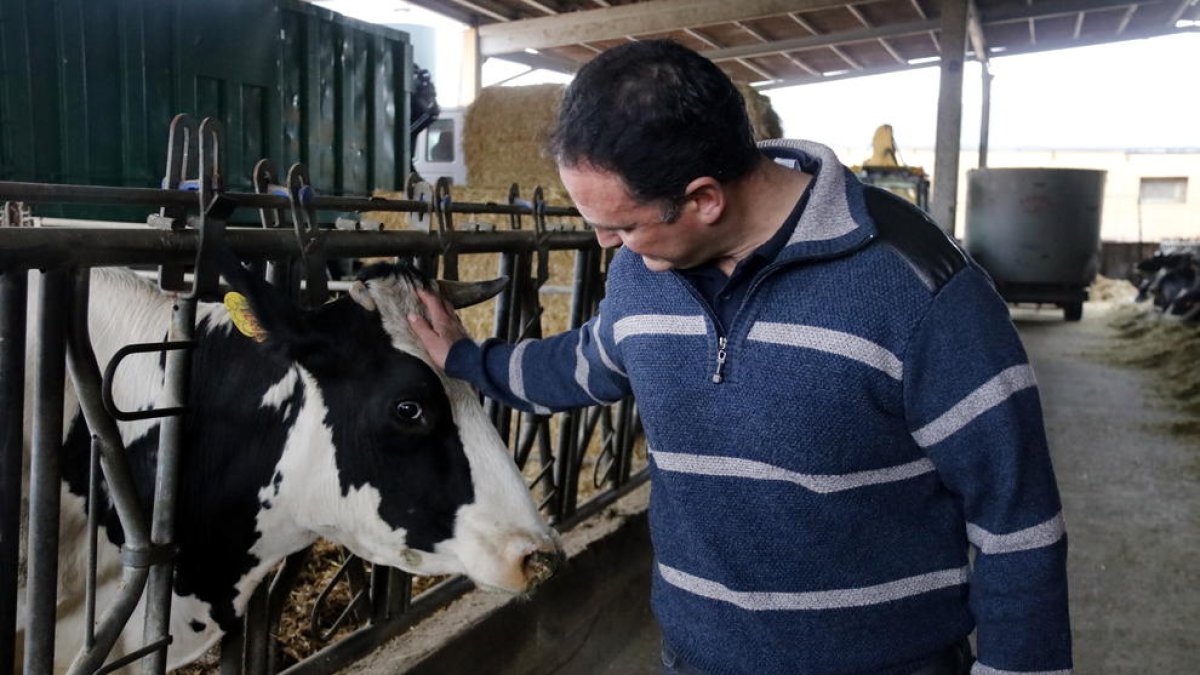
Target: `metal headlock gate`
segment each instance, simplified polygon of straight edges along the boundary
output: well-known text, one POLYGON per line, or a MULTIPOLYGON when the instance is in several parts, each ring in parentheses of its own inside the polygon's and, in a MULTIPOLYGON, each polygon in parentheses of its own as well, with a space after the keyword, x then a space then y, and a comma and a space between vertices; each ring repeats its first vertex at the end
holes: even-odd
MULTIPOLYGON (((546 284, 551 251, 574 251, 569 325, 577 328, 592 314, 603 293, 605 269, 610 258, 587 229, 552 224, 551 219, 579 216, 572 208, 546 205, 539 187, 530 202, 522 201, 514 184, 505 203, 455 203, 447 181, 434 186, 410 180, 406 200, 317 195, 302 164, 293 165, 282 181, 268 160, 257 162, 251 177, 256 192, 227 192, 220 174, 221 126, 210 117, 198 125, 181 115, 171 125, 166 174, 160 189, 0 182, 0 432, 0 675, 9 672, 20 655, 27 675, 53 673, 59 538, 58 527, 65 377, 71 377, 92 441, 90 495, 104 483, 124 531, 122 593, 110 607, 96 608, 95 578, 98 514, 88 513, 85 649, 72 664, 71 673, 104 673, 135 664, 145 673, 164 673, 168 645, 172 566, 176 552, 173 522, 198 301, 215 299, 220 286, 213 255, 224 246, 310 307, 326 301, 330 290, 329 260, 405 256, 428 274, 457 280, 460 255, 499 253, 498 271, 512 280, 495 304, 494 335, 509 340, 542 336, 541 292, 546 284), (89 341, 87 313, 90 267, 157 266, 159 285, 176 299, 170 331, 164 342, 126 346, 102 372, 89 341), (109 390, 114 369, 129 353, 159 353, 165 364, 165 385, 154 411, 117 411, 109 390), (138 499, 116 420, 161 417, 153 507, 147 512, 138 499), (154 208, 144 224, 40 222, 30 215, 29 204, 94 204, 154 208), (143 648, 113 661, 108 654, 143 594, 146 600, 143 648), (329 214, 370 212, 408 213, 410 230, 366 230, 354 218, 338 218, 336 226, 318 222, 329 214), (36 314, 40 328, 31 401, 25 401, 26 322, 36 314), (16 644, 18 569, 27 570, 24 641, 16 644), (455 218, 486 214, 508 218, 509 228, 455 227, 455 218), (227 221, 238 210, 257 210, 261 227, 233 227, 227 221), (27 557, 20 561, 23 480, 28 489, 27 557), (27 476, 23 475, 24 410, 33 410, 27 476), (27 306, 30 269, 41 270, 38 306, 27 306)), ((536 449, 541 470, 529 487, 542 490, 541 510, 561 530, 568 530, 646 479, 645 470, 633 472, 633 444, 640 427, 632 398, 617 405, 558 414, 556 439, 548 417, 523 414, 489 401, 488 412, 522 468, 536 449), (602 450, 591 473, 598 495, 580 506, 577 491, 585 451, 599 430, 602 450)), ((445 581, 413 600, 409 574, 350 559, 335 577, 359 582, 341 618, 365 615, 364 626, 283 672, 327 674, 357 659, 472 587, 464 577, 445 581)), ((226 635, 221 644, 221 673, 276 673, 272 637, 308 550, 291 555, 253 594, 240 632, 226 635)))

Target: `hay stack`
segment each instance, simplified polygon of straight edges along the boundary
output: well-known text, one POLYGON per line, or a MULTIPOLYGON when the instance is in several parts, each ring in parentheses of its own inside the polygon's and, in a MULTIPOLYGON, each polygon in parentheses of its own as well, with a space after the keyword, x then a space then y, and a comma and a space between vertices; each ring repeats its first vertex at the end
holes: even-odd
POLYGON ((543 84, 518 87, 491 87, 483 89, 466 112, 463 133, 463 144, 469 185, 476 188, 497 187, 505 189, 514 181, 531 194, 534 186, 541 185, 546 188, 562 189, 554 162, 544 148, 555 123, 558 107, 565 89, 561 84, 543 84))
POLYGON ((746 108, 753 129, 755 141, 782 138, 783 134, 781 121, 774 109, 769 98, 762 94, 746 83, 735 83, 745 100, 746 108))
MULTIPOLYGON (((473 187, 506 187, 514 181, 530 189, 537 185, 562 189, 554 162, 545 149, 547 139, 554 126, 558 107, 566 87, 561 85, 544 84, 520 87, 486 87, 467 111, 463 133, 463 140, 469 184, 473 187)), ((779 138, 783 135, 780 118, 773 108, 769 98, 743 83, 737 83, 737 87, 743 96, 756 140, 779 138)))

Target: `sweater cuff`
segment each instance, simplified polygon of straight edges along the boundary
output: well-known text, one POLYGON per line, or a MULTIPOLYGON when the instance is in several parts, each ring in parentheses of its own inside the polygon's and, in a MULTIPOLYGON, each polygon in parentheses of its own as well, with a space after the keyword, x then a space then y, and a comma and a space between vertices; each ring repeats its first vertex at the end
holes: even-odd
POLYGON ((449 377, 470 380, 471 374, 480 370, 480 363, 482 356, 481 346, 469 338, 462 338, 454 343, 447 354, 444 370, 449 377))

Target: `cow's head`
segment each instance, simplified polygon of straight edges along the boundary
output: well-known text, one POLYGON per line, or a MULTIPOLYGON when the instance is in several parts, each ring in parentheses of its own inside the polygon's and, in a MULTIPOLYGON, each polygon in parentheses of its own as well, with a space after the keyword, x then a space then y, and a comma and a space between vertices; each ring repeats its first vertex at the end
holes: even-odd
POLYGON ((265 499, 314 533, 343 545, 368 560, 419 574, 465 574, 483 586, 518 592, 531 588, 550 574, 561 555, 554 533, 544 524, 520 474, 482 408, 475 390, 464 382, 451 379, 432 366, 405 319, 409 313, 424 311, 414 291, 417 286, 438 290, 458 307, 484 300, 502 290, 504 283, 454 284, 431 282, 407 265, 380 264, 363 270, 347 296, 307 312, 300 310, 264 283, 240 271, 225 274, 233 286, 248 297, 263 348, 283 351, 296 365, 292 374, 300 408, 272 485, 263 490, 265 499))

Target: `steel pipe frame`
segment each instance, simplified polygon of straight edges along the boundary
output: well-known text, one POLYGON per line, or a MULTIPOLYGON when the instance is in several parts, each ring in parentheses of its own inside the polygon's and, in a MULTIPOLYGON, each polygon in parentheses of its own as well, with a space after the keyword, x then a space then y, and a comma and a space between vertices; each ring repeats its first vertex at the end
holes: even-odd
POLYGON ((0 575, 0 675, 11 675, 16 653, 15 636, 18 583, 20 520, 24 442, 23 422, 25 401, 25 352, 28 275, 23 271, 0 272, 0 570, 7 572, 0 575))
MULTIPOLYGON (((108 495, 117 513, 126 538, 123 548, 138 554, 148 554, 151 548, 148 530, 128 463, 122 438, 116 423, 103 405, 100 369, 91 344, 88 317, 90 269, 69 271, 72 293, 68 302, 71 312, 71 319, 66 329, 67 344, 66 355, 67 367, 77 394, 81 413, 92 435, 98 439, 100 462, 108 487, 108 495)), ((102 618, 90 644, 86 644, 71 666, 70 673, 92 673, 101 668, 141 597, 148 571, 144 566, 125 564, 122 570, 121 592, 102 618)), ((86 601, 88 607, 94 608, 94 598, 89 591, 86 601)), ((89 505, 96 502, 96 495, 89 495, 89 505)), ((90 623, 94 617, 89 613, 87 619, 90 623)))
POLYGON ((28 530, 24 675, 41 675, 54 672, 54 658, 58 565, 58 525, 61 483, 59 461, 63 435, 64 382, 66 366, 66 329, 69 291, 67 271, 59 270, 45 273, 41 279, 41 296, 36 310, 39 316, 38 361, 34 392, 34 417, 30 463, 29 526, 28 530))
MULTIPOLYGON (((600 270, 590 262, 600 260, 590 231, 545 232, 544 217, 553 211, 542 202, 530 209, 515 205, 442 205, 453 213, 507 213, 518 227, 521 215, 535 214, 537 229, 483 233, 473 232, 322 232, 330 256, 378 255, 382 253, 421 254, 435 264, 441 254, 501 252, 501 259, 526 271, 516 277, 510 297, 520 310, 509 307, 508 335, 510 339, 541 334, 540 307, 536 294, 546 277, 545 255, 551 250, 575 250, 591 276, 600 270), (541 257, 538 276, 532 275, 532 255, 541 257)), ((91 266, 172 262, 186 263, 194 260, 199 241, 194 231, 85 228, 7 228, 0 231, 0 269, 23 270, 33 267, 91 266)), ((384 606, 376 605, 374 622, 347 640, 335 644, 287 672, 325 672, 335 664, 349 663, 368 644, 378 644, 436 607, 436 599, 453 597, 470 587, 462 578, 445 583, 446 589, 424 595, 417 604, 428 609, 398 614, 409 605, 409 584, 396 582, 402 573, 389 569, 373 586, 382 592, 384 606)), ((282 259, 296 254, 293 234, 290 230, 230 229, 227 244, 244 257, 282 259)), ((550 445, 547 418, 529 420, 536 429, 528 441, 540 441, 543 462, 550 464, 576 464, 575 470, 561 477, 571 483, 578 482, 578 461, 561 461, 578 451, 568 447, 587 443, 577 435, 555 452, 550 445)), ((577 280, 572 306, 573 324, 582 323, 587 310, 598 300, 601 285, 598 280, 577 280)), ((560 523, 575 521, 581 513, 572 502, 568 513, 557 507, 552 517, 560 523)), ((618 436, 632 438, 632 432, 618 422, 618 436)), ((588 504, 610 501, 614 493, 604 493, 588 504)), ((195 204, 195 193, 184 193, 189 204, 195 204)), ((370 210, 380 210, 378 200, 370 200, 370 210)), ((626 420, 628 407, 623 405, 619 418, 626 420)), ((400 204, 395 210, 407 210, 414 204, 400 204)), ((254 658, 255 666, 262 667, 263 660, 254 658)), ((430 208, 424 202, 415 202, 423 209, 430 208)), ((570 209, 562 215, 575 215, 570 209)), ((621 463, 628 467, 627 457, 621 463)))
MULTIPOLYGON (((147 265, 165 263, 190 263, 196 256, 198 241, 195 231, 173 232, 148 228, 144 230, 120 228, 12 228, 0 229, 0 270, 81 266, 147 265)), ((450 245, 458 254, 550 250, 576 250, 595 245, 591 231, 549 232, 541 234, 532 231, 452 232, 442 234, 408 231, 356 232, 335 230, 322 232, 325 254, 330 258, 399 255, 437 255, 450 245)), ((297 252, 294 234, 291 230, 274 230, 231 228, 226 232, 226 245, 243 258, 283 259, 294 256, 297 252)))
MULTIPOLYGON (((160 424, 153 511, 150 526, 150 545, 156 550, 175 545, 174 518, 185 424, 184 415, 172 415, 163 418, 160 424)), ((170 627, 170 608, 174 562, 171 556, 155 560, 150 570, 147 590, 144 636, 150 642, 168 639, 170 627)), ((156 408, 186 407, 190 380, 192 354, 190 350, 172 350, 166 354, 164 386, 156 408)), ((197 297, 176 297, 167 342, 192 342, 195 338, 197 297)), ((166 649, 152 653, 143 664, 143 674, 156 675, 166 670, 166 649)))
MULTIPOLYGON (((132 206, 195 208, 198 202, 198 194, 187 190, 14 182, 0 181, 0 202, 112 204, 132 206)), ((428 212, 434 207, 428 202, 413 200, 398 200, 364 197, 331 196, 313 195, 306 203, 316 210, 356 212, 380 211, 385 212, 428 212)), ((239 208, 269 209, 290 209, 292 204, 289 198, 269 193, 221 192, 221 196, 230 200, 239 208)), ((495 204, 451 201, 448 206, 438 207, 458 213, 532 214, 535 207, 518 204, 495 204)), ((573 207, 545 206, 545 213, 551 216, 574 217, 579 215, 573 207)))

